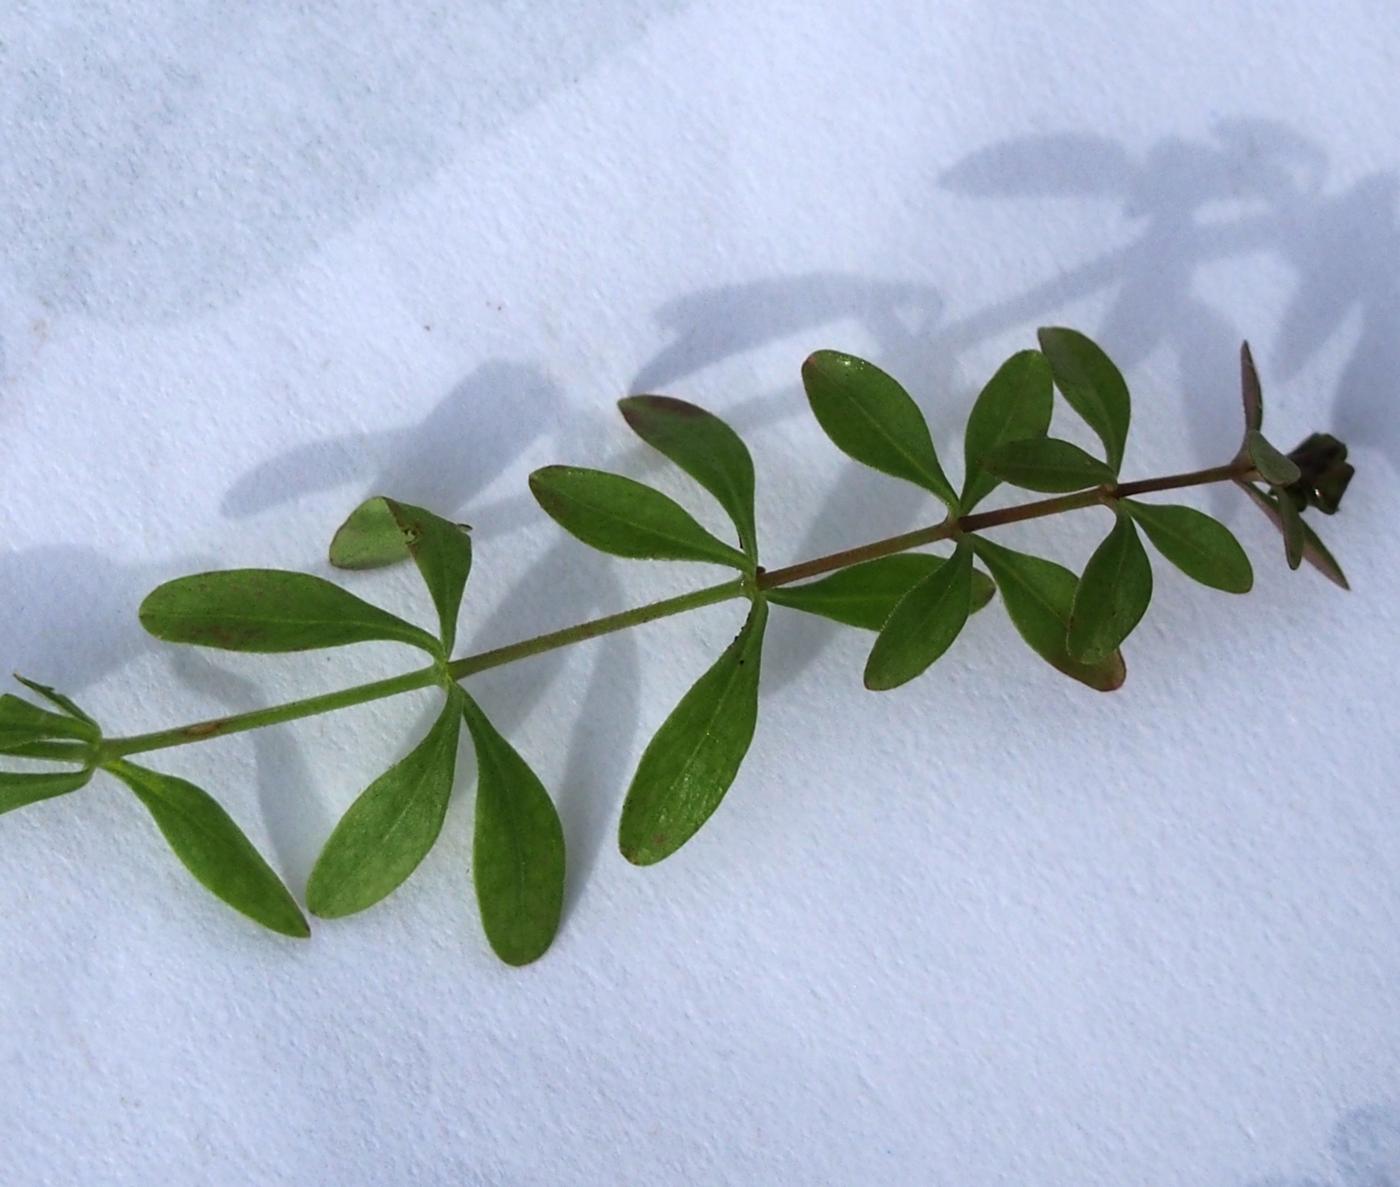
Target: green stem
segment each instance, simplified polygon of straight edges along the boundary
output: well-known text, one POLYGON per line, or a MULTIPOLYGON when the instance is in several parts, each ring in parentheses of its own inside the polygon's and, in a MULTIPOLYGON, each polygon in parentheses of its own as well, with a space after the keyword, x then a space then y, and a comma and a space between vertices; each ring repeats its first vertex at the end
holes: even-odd
MULTIPOLYGON (((957 535, 1113 502, 1117 498, 1226 481, 1246 476, 1252 468, 1247 461, 1223 466, 1089 490, 961 517, 773 571, 759 571, 755 579, 739 578, 451 661, 446 667, 446 675, 455 680, 573 644, 685 612, 920 547, 957 535)), ((108 763, 133 754, 184 745, 346 708, 439 683, 444 677, 441 665, 433 665, 393 677, 254 711, 199 722, 156 732, 104 740, 99 751, 99 763, 108 763)))

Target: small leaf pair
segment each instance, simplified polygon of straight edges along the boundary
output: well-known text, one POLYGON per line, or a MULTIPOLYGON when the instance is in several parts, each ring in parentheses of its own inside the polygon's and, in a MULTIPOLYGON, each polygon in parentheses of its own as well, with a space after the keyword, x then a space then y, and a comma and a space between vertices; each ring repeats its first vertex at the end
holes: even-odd
MULTIPOLYGON (((460 725, 465 721, 474 743, 478 770, 472 867, 478 907, 488 941, 500 959, 515 966, 529 963, 545 953, 556 934, 562 909, 565 868, 564 838, 556 809, 539 779, 464 690, 447 680, 445 704, 425 737, 405 756, 369 785, 337 824, 316 863, 308 885, 308 904, 315 915, 338 918, 366 909, 385 898, 413 873, 439 838, 454 785, 460 725)), ((412 556, 439 614, 443 659, 454 645, 460 604, 471 567, 470 541, 465 529, 419 507, 380 496, 362 502, 336 533, 330 548, 331 562, 345 569, 377 568, 412 556)))
POLYGON ((380 640, 408 643, 441 658, 451 651, 459 605, 471 565, 470 537, 461 529, 422 509, 388 499, 376 498, 364 502, 341 528, 332 547, 333 559, 346 568, 368 568, 412 555, 419 565, 439 614, 441 639, 321 578, 300 572, 260 569, 224 570, 182 577, 162 584, 143 601, 138 615, 148 632, 165 641, 247 652, 286 653, 380 640))
POLYGON ((16 673, 15 679, 59 709, 56 713, 11 694, 0 695, 0 755, 74 762, 80 766, 77 770, 0 771, 0 814, 78 790, 90 780, 101 733, 97 723, 65 695, 16 673))
POLYGON ((1248 557, 1228 528, 1210 516, 1188 506, 1147 504, 1129 498, 1115 502, 1115 523, 1086 566, 1075 593, 1067 636, 1067 646, 1072 656, 1089 663, 1103 658, 1120 646, 1146 613, 1153 591, 1153 570, 1137 529, 1141 527, 1160 554, 1189 577, 1209 587, 1237 594, 1248 592, 1254 579, 1248 557))
POLYGON ((572 466, 549 466, 530 475, 530 488, 540 506, 565 530, 592 547, 609 554, 638 559, 669 559, 720 564, 752 574, 758 557, 754 511, 755 481, 751 456, 739 436, 719 418, 694 405, 665 396, 630 396, 618 404, 632 431, 691 476, 714 497, 733 522, 740 544, 740 551, 709 533, 680 505, 657 489, 620 475, 572 466))
POLYGON ((1253 482, 1240 478, 1235 481, 1277 527, 1283 536, 1288 566, 1295 571, 1305 559, 1339 587, 1350 589, 1341 567, 1312 528, 1302 520, 1302 509, 1309 504, 1320 507, 1327 515, 1336 511, 1353 471, 1346 463, 1346 446, 1325 434, 1314 434, 1289 455, 1284 455, 1261 434, 1264 411, 1261 384, 1248 342, 1241 344, 1241 388, 1246 432, 1236 463, 1249 463, 1271 489, 1262 492, 1253 482), (1299 459, 1307 464, 1310 472, 1305 477, 1299 459))
POLYGON ((1130 397, 1123 376, 1101 348, 1078 331, 1051 327, 1038 330, 1041 352, 1023 352, 1009 361, 981 394, 969 420, 967 435, 968 473, 979 472, 979 483, 990 491, 986 475, 1024 489, 1061 495, 1116 483, 1131 421, 1130 397), (1051 418, 1052 388, 1056 388, 1104 444, 1107 460, 1099 460, 1071 442, 1046 436, 1051 418), (996 417, 996 410, 1009 401, 1002 389, 1014 376, 1021 406, 1034 409, 1034 413, 992 439, 981 426, 996 417), (1023 359, 1006 380, 1001 374, 1023 359))
MULTIPOLYGON (((757 572, 758 551, 754 515, 754 468, 746 445, 727 423, 699 407, 676 399, 646 395, 619 401, 626 422, 640 437, 691 476, 714 497, 733 522, 742 552, 715 538, 674 501, 654 488, 618 475, 566 466, 551 466, 532 473, 529 484, 540 506, 570 533, 596 549, 623 557, 699 561, 732 566, 753 577, 757 572)), ((752 739, 756 722, 759 671, 767 608, 764 596, 751 588, 752 608, 739 635, 670 713, 645 750, 625 798, 618 836, 621 853, 635 864, 651 864, 666 858, 688 840, 714 812, 733 782, 752 739)))
MULTIPOLYGON (((127 785, 150 813, 174 853, 200 883, 225 902, 271 930, 302 939, 310 934, 305 920, 287 888, 223 808, 196 785, 116 758, 103 762, 103 768, 127 785)), ((0 752, 35 754, 45 739, 63 739, 82 743, 83 769, 72 772, 0 772, 0 812, 77 790, 89 782, 97 763, 101 732, 94 719, 69 698, 51 688, 17 675, 19 681, 61 710, 54 714, 8 694, 0 698, 0 752)))
MULTIPOLYGON (((768 601, 880 634, 866 667, 865 682, 870 689, 893 688, 921 673, 945 651, 961 627, 942 620, 959 616, 958 592, 948 595, 945 588, 962 586, 961 561, 951 574, 946 571, 952 560, 926 554, 903 553, 859 563, 803 585, 768 590, 768 601)), ((968 614, 983 608, 995 590, 989 578, 969 567, 967 576, 968 614)))
POLYGON ((465 720, 475 745, 478 771, 473 870, 479 911, 489 943, 501 959, 516 966, 531 962, 545 952, 557 931, 563 900, 565 853, 561 824, 550 798, 537 777, 465 692, 455 687, 448 691, 446 704, 424 738, 361 794, 336 826, 317 861, 308 884, 308 903, 313 913, 326 918, 344 917, 371 907, 402 885, 427 855, 440 835, 453 787, 460 725, 465 720))

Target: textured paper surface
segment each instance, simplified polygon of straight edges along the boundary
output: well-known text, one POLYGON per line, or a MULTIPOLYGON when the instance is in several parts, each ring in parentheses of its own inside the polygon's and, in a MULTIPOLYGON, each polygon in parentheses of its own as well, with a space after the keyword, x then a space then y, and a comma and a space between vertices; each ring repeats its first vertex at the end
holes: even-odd
MULTIPOLYGON (((1358 1187, 1400 1183, 1400 759, 1395 736, 1400 223, 1396 200, 1399 25, 1392 3, 1090 3, 734 5, 638 0, 520 4, 201 6, 10 4, 0 25, 0 663, 60 687, 126 733, 391 674, 417 660, 390 646, 259 660, 153 645, 137 628, 136 603, 160 579, 216 565, 324 566, 329 533, 361 496, 384 491, 474 523, 477 552, 461 639, 473 651, 712 580, 711 571, 604 560, 564 537, 527 498, 525 475, 552 461, 607 466, 658 483, 721 529, 704 497, 630 441, 612 402, 627 392, 666 390, 729 416, 755 452, 765 561, 778 565, 926 522, 926 499, 837 455, 806 413, 796 369, 817 346, 867 353, 918 394, 951 472, 966 409, 996 364, 1049 322, 1093 332, 1123 365, 1137 398, 1129 475, 1218 463, 1238 440, 1237 345, 1252 340, 1279 444, 1328 428, 1350 442, 1359 473, 1340 516, 1322 525, 1356 590, 1286 571, 1273 529, 1229 491, 1188 497, 1235 527, 1256 563, 1256 592, 1233 600, 1158 566, 1158 602, 1130 644, 1127 688, 1107 697, 1067 684, 1027 652, 994 606, 926 679, 879 698, 859 687, 867 637, 774 612, 757 741, 736 787, 709 826, 670 863, 640 872, 614 852, 620 795, 651 730, 738 626, 730 605, 494 672, 472 687, 559 798, 572 856, 566 925, 547 959, 514 973, 489 957, 469 894, 470 783, 461 789, 441 844, 408 885, 377 909, 295 944, 262 934, 191 883, 133 799, 112 782, 0 819, 0 1139, 6 1184, 1037 1184, 1070 1187, 1358 1187)), ((428 719, 426 695, 160 756, 159 765, 217 793, 298 891, 334 818, 428 719)), ((1106 525, 1089 513, 1001 535, 1080 565, 1106 525)), ((345 578, 357 593, 431 614, 409 571, 345 578)))

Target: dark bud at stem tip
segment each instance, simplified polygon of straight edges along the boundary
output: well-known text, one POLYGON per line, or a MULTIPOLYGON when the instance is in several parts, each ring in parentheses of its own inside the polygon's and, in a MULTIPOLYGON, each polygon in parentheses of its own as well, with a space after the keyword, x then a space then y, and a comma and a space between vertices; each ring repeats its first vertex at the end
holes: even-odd
POLYGON ((1288 455, 1301 471, 1300 479, 1285 489, 1300 510, 1312 505, 1329 516, 1337 511, 1344 493, 1354 473, 1354 467, 1346 462, 1348 450, 1345 444, 1329 434, 1313 433, 1288 455))

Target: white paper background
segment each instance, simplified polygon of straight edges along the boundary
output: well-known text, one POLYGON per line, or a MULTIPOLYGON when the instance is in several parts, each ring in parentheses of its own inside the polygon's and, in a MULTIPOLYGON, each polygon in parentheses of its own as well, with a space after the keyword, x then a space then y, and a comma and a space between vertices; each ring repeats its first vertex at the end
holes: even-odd
MULTIPOLYGON (((659 869, 633 870, 612 846, 620 794, 650 731, 736 628, 737 606, 720 607, 490 674, 473 687, 557 795, 572 850, 568 918, 553 951, 521 973, 490 958, 468 893, 469 782, 432 857, 391 900, 300 945, 267 936, 203 893, 167 853, 141 807, 111 783, 0 819, 0 1142, 6 1183, 1005 1184, 1357 1187, 1400 1184, 1400 852, 1395 521, 1400 310, 1396 134, 1400 25, 1392 0, 1277 2, 732 5, 665 0, 429 5, 194 6, 164 3, 8 5, 0 26, 0 661, 75 694, 118 733, 149 729, 389 674, 415 661, 389 646, 261 660, 153 646, 134 620, 138 599, 159 580, 206 566, 324 566, 328 534, 364 494, 385 490, 472 521, 478 550, 462 635, 473 650, 701 584, 710 572, 605 560, 564 537, 527 498, 525 475, 555 460, 606 466, 656 482, 722 527, 702 498, 631 443, 612 402, 627 391, 666 389, 730 416, 756 453, 766 560, 777 565, 928 521, 918 493, 843 461, 806 414, 796 367, 821 345, 868 353, 918 393, 949 466, 970 400, 998 362, 1050 321, 1094 332, 1124 366, 1136 395, 1131 474, 1215 464, 1238 440, 1236 344, 1253 340, 1278 441, 1329 428, 1350 442, 1359 472, 1341 515, 1321 525, 1356 588, 1286 571, 1273 529, 1228 491, 1191 497, 1235 527, 1256 561, 1256 592, 1237 601, 1158 568, 1158 602, 1130 645, 1130 683, 1112 698, 1078 689, 1035 660, 993 608, 931 676, 881 698, 858 687, 866 637, 774 614, 757 742, 729 800, 697 840, 659 869)), ((426 694, 162 756, 158 765, 216 790, 298 891, 336 815, 424 722, 426 694)), ((1001 535, 1081 564, 1104 523, 1088 513, 1001 535)), ((350 577, 363 595, 426 609, 411 573, 350 577)))

